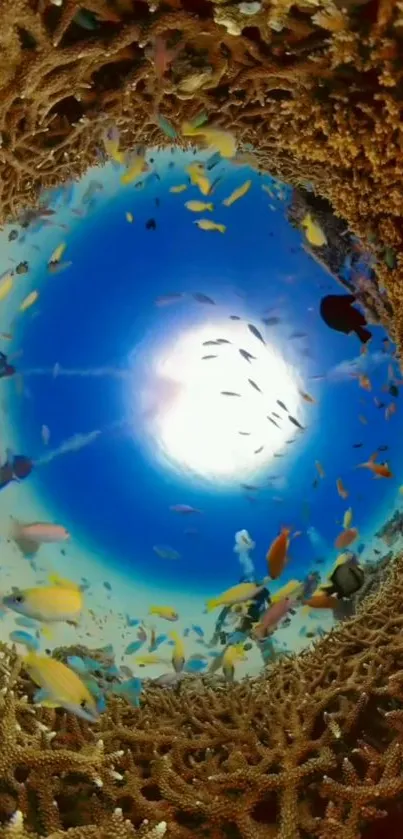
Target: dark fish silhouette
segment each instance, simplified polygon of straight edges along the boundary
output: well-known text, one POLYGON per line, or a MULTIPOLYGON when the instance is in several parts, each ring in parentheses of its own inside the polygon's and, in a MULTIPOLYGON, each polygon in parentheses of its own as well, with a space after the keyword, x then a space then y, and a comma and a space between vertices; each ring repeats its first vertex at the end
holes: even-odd
POLYGON ((262 393, 261 389, 260 388, 253 380, 248 378, 248 381, 253 388, 260 393, 262 393))
POLYGON ((258 329, 252 324, 248 323, 248 328, 253 335, 265 345, 266 345, 266 343, 262 335, 258 329))
POLYGON ((227 344, 228 346, 232 342, 226 339, 220 338, 216 340, 216 342, 217 344, 222 345, 227 344))
POLYGON ((280 426, 276 423, 274 419, 273 419, 269 416, 267 416, 267 419, 274 425, 278 428, 280 428, 280 426))
POLYGON ((295 442, 295 439, 290 439, 292 440, 288 440, 287 439, 286 444, 291 444, 295 442))
POLYGON ((207 355, 202 357, 202 360, 205 360, 214 359, 218 357, 215 355, 207 355))
POLYGON ((221 391, 221 395, 223 395, 233 397, 239 397, 242 396, 238 393, 227 391, 221 391))
POLYGON ((259 486, 247 484, 242 484, 241 482, 240 486, 247 491, 257 491, 261 488, 259 486))
POLYGON ((252 361, 250 360, 256 360, 256 357, 255 357, 247 351, 243 349, 239 349, 239 352, 244 359, 249 363, 252 361))
POLYGON ((398 387, 394 384, 391 384, 388 389, 389 394, 394 397, 397 398, 399 395, 399 391, 398 387))
POLYGON ((304 428, 294 416, 289 415, 288 418, 291 423, 301 430, 305 430, 304 428))
POLYGON ((278 400, 276 400, 277 404, 284 410, 288 413, 288 409, 282 401, 278 400))
POLYGON ((203 346, 210 346, 217 345, 218 343, 218 341, 210 340, 203 342, 203 346))
POLYGON ((213 300, 209 297, 208 296, 201 293, 193 293, 192 295, 195 300, 200 303, 206 304, 215 305, 215 301, 213 300))
POLYGON ((263 445, 261 446, 257 449, 254 452, 255 455, 261 453, 263 451, 264 447, 263 445))
POLYGON ((147 230, 156 230, 156 226, 157 227, 155 219, 152 218, 147 221, 145 226, 147 230))
POLYGON ((276 453, 275 452, 274 457, 279 458, 285 456, 281 453, 276 453))
POLYGON ((239 431, 238 434, 242 436, 250 436, 251 432, 249 432, 239 431))
POLYGON ((383 445, 378 447, 378 451, 381 452, 388 450, 389 446, 387 445, 383 445))
POLYGON ((278 325, 281 321, 280 317, 273 316, 272 317, 262 318, 262 322, 267 326, 273 326, 278 325))
POLYGON ((228 317, 232 320, 240 320, 242 319, 238 316, 234 315, 231 315, 228 317))
POLYGON ((363 445, 363 443, 357 443, 352 445, 353 448, 361 448, 363 445))
POLYGON ((367 343, 373 336, 366 328, 367 322, 363 314, 352 305, 355 301, 355 295, 328 295, 322 298, 320 306, 320 314, 326 325, 335 330, 347 334, 354 332, 363 344, 367 343))
POLYGON ((281 419, 281 418, 276 412, 272 411, 271 414, 272 412, 272 416, 276 417, 277 419, 281 419))
POLYGON ((308 333, 295 331, 296 332, 291 333, 289 337, 289 341, 290 340, 308 337, 307 336, 307 334, 308 333))

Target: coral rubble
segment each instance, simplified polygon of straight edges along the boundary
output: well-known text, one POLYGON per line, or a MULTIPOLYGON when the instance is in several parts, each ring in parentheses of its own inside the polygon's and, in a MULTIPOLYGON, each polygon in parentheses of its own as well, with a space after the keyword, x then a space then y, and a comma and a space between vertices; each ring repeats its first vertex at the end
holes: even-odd
POLYGON ((282 0, 229 4, 200 0, 88 0, 84 6, 76 0, 0 0, 2 27, 0 35, 0 201, 2 220, 16 218, 24 208, 35 205, 40 189, 76 177, 97 160, 101 131, 112 121, 119 127, 125 149, 137 142, 160 145, 168 143, 154 117, 157 111, 178 125, 203 110, 212 119, 235 131, 239 144, 251 144, 261 166, 295 186, 307 184, 327 200, 352 231, 372 247, 377 259, 376 271, 381 288, 385 284, 394 313, 393 323, 386 309, 380 315, 397 337, 403 338, 401 275, 403 270, 401 93, 403 13, 401 3, 383 0, 303 0, 297 4, 282 0), (162 64, 155 59, 164 42, 167 51, 162 64))
POLYGON ((277 660, 260 678, 232 685, 212 685, 205 677, 184 682, 179 694, 149 686, 138 710, 113 697, 95 727, 62 712, 32 706, 26 695, 26 681, 15 653, 3 646, 0 661, 0 839, 47 837, 54 839, 139 838, 156 839, 164 832, 173 839, 324 839, 359 839, 365 829, 400 802, 403 791, 403 645, 402 638, 403 557, 390 563, 383 586, 361 603, 356 614, 300 655, 277 660))

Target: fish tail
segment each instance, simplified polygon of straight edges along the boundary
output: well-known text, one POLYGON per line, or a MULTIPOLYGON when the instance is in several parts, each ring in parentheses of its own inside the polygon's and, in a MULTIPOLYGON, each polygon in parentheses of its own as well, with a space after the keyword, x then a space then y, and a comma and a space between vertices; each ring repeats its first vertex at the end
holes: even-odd
POLYGON ((217 605, 219 605, 217 600, 216 599, 212 599, 206 602, 206 611, 209 612, 216 608, 217 605))
POLYGON ((224 224, 219 224, 218 223, 217 228, 221 233, 225 233, 226 228, 224 224))
POLYGON ((372 337, 372 333, 368 330, 361 326, 358 326, 355 330, 357 337, 360 339, 361 343, 366 344, 372 337))

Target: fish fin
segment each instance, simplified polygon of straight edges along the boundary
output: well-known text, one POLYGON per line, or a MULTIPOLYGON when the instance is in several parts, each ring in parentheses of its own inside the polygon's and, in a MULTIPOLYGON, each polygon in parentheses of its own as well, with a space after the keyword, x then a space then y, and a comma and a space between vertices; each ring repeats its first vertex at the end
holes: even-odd
POLYGON ((372 337, 372 333, 368 330, 361 326, 357 326, 355 330, 354 330, 358 338, 360 339, 361 343, 365 344, 369 341, 370 341, 372 337))
POLYGON ((378 456, 378 451, 375 451, 370 457, 368 462, 370 463, 374 463, 376 460, 378 456))

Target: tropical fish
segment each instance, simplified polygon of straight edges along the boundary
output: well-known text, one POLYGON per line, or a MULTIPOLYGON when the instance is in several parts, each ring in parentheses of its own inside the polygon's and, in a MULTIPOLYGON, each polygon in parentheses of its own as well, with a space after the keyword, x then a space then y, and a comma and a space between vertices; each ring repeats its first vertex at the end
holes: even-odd
POLYGON ((168 49, 166 39, 158 35, 152 39, 152 57, 157 78, 160 82, 178 53, 182 47, 179 45, 173 49, 168 49))
POLYGON ((83 607, 83 598, 81 590, 77 587, 71 588, 55 585, 23 589, 14 589, 13 593, 4 597, 2 602, 6 607, 26 616, 46 623, 61 622, 77 623, 83 607))
POLYGON ((254 452, 255 455, 260 453, 264 450, 264 446, 262 444, 261 446, 257 448, 254 452))
POLYGON ((379 452, 375 452, 371 456, 368 461, 363 463, 359 464, 357 468, 366 468, 372 472, 375 478, 390 478, 394 476, 389 467, 387 463, 383 463, 377 464, 376 461, 379 452))
POLYGON ((335 594, 341 598, 346 598, 350 597, 354 594, 362 587, 365 577, 364 570, 359 564, 355 555, 348 552, 340 555, 337 560, 329 576, 329 583, 324 586, 328 594, 335 594))
POLYGON ((163 545, 154 545, 153 548, 154 551, 161 559, 176 560, 180 559, 180 553, 174 549, 169 546, 163 545))
POLYGON ((206 606, 206 610, 208 613, 219 606, 230 606, 251 600, 264 589, 264 584, 258 585, 255 583, 241 583, 228 589, 218 596, 207 601, 206 606))
POLYGON ((235 668, 235 664, 240 660, 244 660, 246 657, 242 643, 234 645, 229 645, 224 652, 221 660, 221 664, 225 677, 228 682, 232 682, 234 678, 235 668))
POLYGON ((304 605, 310 607, 314 609, 335 609, 339 602, 337 598, 329 595, 324 592, 313 595, 313 596, 304 602, 304 605))
POLYGON ((287 553, 289 545, 289 537, 291 532, 289 528, 283 527, 279 535, 274 539, 269 548, 266 555, 266 559, 268 566, 270 577, 273 579, 277 579, 281 574, 284 569, 287 559, 287 553))
POLYGON ((363 314, 352 305, 355 301, 355 295, 328 295, 322 298, 320 306, 320 314, 325 323, 331 328, 337 331, 347 334, 354 332, 363 344, 367 343, 372 337, 372 335, 366 328, 367 322, 363 314))
POLYGON ((70 537, 68 530, 63 526, 55 524, 36 522, 24 524, 19 522, 15 522, 13 531, 15 540, 24 539, 40 544, 45 543, 56 543, 68 540, 70 537))
POLYGON ((12 274, 10 272, 1 278, 0 285, 0 301, 6 299, 13 287, 13 282, 14 282, 12 274))
POLYGON ((177 131, 170 121, 158 113, 156 116, 156 120, 159 126, 163 132, 168 138, 172 139, 176 139, 178 135, 177 131))
POLYGON ((346 499, 348 496, 348 492, 345 488, 341 479, 339 477, 336 482, 337 490, 339 495, 342 499, 346 499))
POLYGON ((122 185, 126 185, 130 184, 144 172, 148 170, 149 167, 145 160, 143 147, 141 149, 131 154, 128 159, 128 163, 126 171, 120 176, 120 182, 122 185))
POLYGON ((28 309, 35 303, 39 296, 39 292, 36 290, 34 290, 26 296, 22 302, 19 307, 19 311, 22 312, 26 311, 28 309))
POLYGON ((197 673, 201 672, 206 669, 207 665, 207 661, 204 657, 191 656, 186 662, 184 668, 184 672, 189 673, 197 673))
POLYGON ((48 656, 41 656, 34 652, 30 652, 23 660, 23 665, 30 677, 40 689, 34 696, 35 703, 48 707, 62 707, 69 712, 89 722, 95 722, 98 718, 98 714, 95 701, 88 689, 76 673, 62 662, 48 656))
MULTIPOLYGON (((204 631, 200 626, 192 624, 191 628, 196 635, 198 635, 198 637, 203 638, 204 636, 204 631)), ((253 545, 254 547, 254 542, 253 545)))
POLYGON ((213 203, 209 203, 195 200, 190 200, 185 203, 185 207, 192 212, 196 212, 213 211, 214 207, 213 203))
POLYGON ((265 345, 266 345, 266 343, 262 335, 258 329, 257 328, 257 327, 250 323, 247 324, 247 325, 250 332, 259 340, 265 345))
POLYGON ((285 599, 286 598, 297 600, 300 596, 304 590, 304 583, 300 581, 296 580, 291 580, 286 584, 275 592, 271 597, 271 603, 276 603, 285 599))
POLYGON ((156 664, 167 663, 165 659, 161 658, 160 656, 155 653, 150 653, 143 656, 136 657, 135 661, 138 666, 151 666, 156 664))
POLYGON ((211 220, 207 219, 199 219, 194 222, 201 230, 208 231, 215 231, 219 232, 223 234, 226 230, 226 226, 221 223, 217 223, 211 220))
POLYGON ((285 405, 284 402, 280 401, 281 400, 276 400, 276 401, 280 408, 281 408, 289 414, 288 409, 285 405))
POLYGON ((356 540, 359 535, 358 529, 354 527, 355 528, 348 528, 343 530, 336 539, 334 544, 336 548, 342 550, 349 547, 349 545, 356 540))
POLYGON ((209 360, 217 358, 217 356, 215 355, 205 355, 207 356, 202 356, 202 360, 209 360))
POLYGON ((198 187, 201 193, 206 196, 209 195, 211 188, 211 184, 209 179, 205 173, 203 164, 195 162, 186 167, 186 171, 190 178, 192 184, 198 187))
MULTIPOLYGON (((67 665, 81 675, 86 675, 88 672, 88 668, 84 660, 79 656, 73 655, 67 657, 67 665)), ((101 664, 98 662, 98 667, 101 664)))
POLYGON ((152 684, 161 687, 176 687, 179 683, 184 677, 184 672, 179 673, 173 672, 168 672, 152 680, 152 684))
POLYGON ((309 394, 303 391, 299 391, 299 394, 303 400, 309 403, 314 404, 315 404, 316 400, 309 394))
POLYGON ((386 407, 385 414, 385 419, 387 420, 395 413, 397 409, 396 404, 392 403, 386 407))
POLYGON ((114 126, 111 126, 103 132, 102 138, 106 154, 115 162, 121 165, 125 163, 125 156, 123 152, 121 152, 119 148, 120 144, 120 137, 118 129, 114 126))
POLYGON ((350 526, 352 522, 353 514, 352 508, 351 507, 345 511, 343 518, 343 528, 347 530, 350 526))
POLYGON ((66 243, 63 242, 54 250, 48 261, 48 265, 53 265, 51 264, 59 263, 61 260, 67 247, 66 243))
POLYGON ((309 243, 310 244, 315 247, 322 247, 327 244, 327 240, 325 235, 323 231, 319 225, 312 217, 310 213, 307 213, 302 220, 301 225, 304 229, 306 238, 309 243))
POLYGON ((137 677, 132 677, 119 684, 113 686, 112 692, 118 696, 122 696, 130 704, 134 707, 139 708, 140 706, 140 698, 142 690, 142 680, 137 677))
POLYGON ((185 662, 185 650, 183 640, 176 631, 174 631, 169 634, 174 643, 172 658, 172 662, 173 668, 176 673, 180 673, 183 669, 185 662))
POLYGON ((187 190, 188 186, 187 184, 182 184, 170 187, 169 191, 175 194, 179 194, 187 190))
POLYGON ((15 630, 10 633, 9 638, 13 643, 18 643, 23 645, 29 650, 35 651, 39 648, 39 644, 38 639, 28 633, 23 631, 15 630))
POLYGON ((247 194, 250 189, 252 184, 252 180, 247 180, 239 187, 234 190, 227 198, 222 201, 222 204, 227 207, 231 206, 235 202, 242 197, 247 194))
POLYGON ((315 466, 319 475, 319 476, 322 480, 325 476, 325 473, 323 467, 319 461, 315 461, 315 466))
POLYGON ((172 607, 154 605, 149 608, 149 615, 156 615, 166 620, 170 621, 174 621, 178 620, 179 615, 172 607))
POLYGON ((134 219, 133 214, 130 212, 126 212, 125 216, 127 221, 130 223, 133 223, 134 219))
POLYGON ((293 602, 290 598, 286 597, 270 605, 258 623, 254 627, 253 634, 257 639, 261 639, 265 637, 276 628, 278 624, 288 613, 292 607, 293 602))
POLYGON ((211 146, 215 149, 225 158, 231 158, 235 156, 237 148, 234 136, 229 132, 213 126, 204 125, 196 127, 191 123, 186 121, 182 123, 181 131, 183 136, 201 136, 206 144, 211 146))
POLYGON ((138 640, 130 643, 126 648, 124 652, 125 655, 130 655, 136 653, 143 646, 144 642, 143 640, 138 640))
POLYGON ((372 391, 372 387, 371 382, 368 376, 362 374, 358 377, 359 385, 360 387, 368 392, 372 391))

